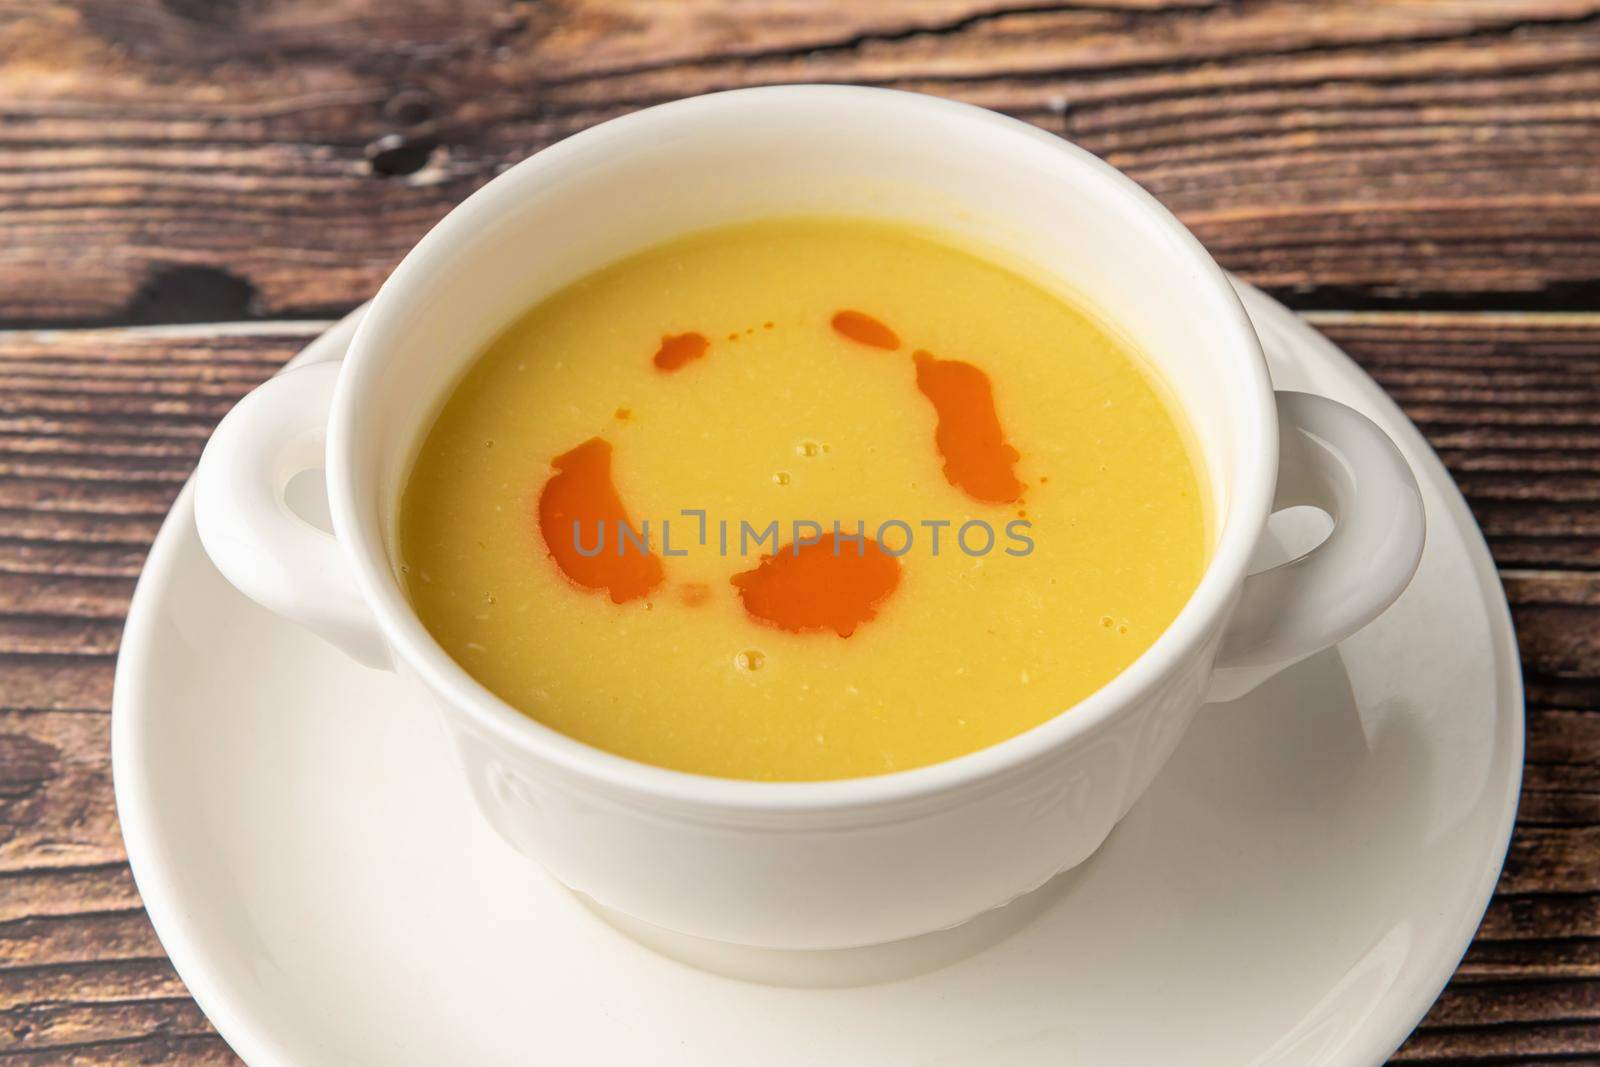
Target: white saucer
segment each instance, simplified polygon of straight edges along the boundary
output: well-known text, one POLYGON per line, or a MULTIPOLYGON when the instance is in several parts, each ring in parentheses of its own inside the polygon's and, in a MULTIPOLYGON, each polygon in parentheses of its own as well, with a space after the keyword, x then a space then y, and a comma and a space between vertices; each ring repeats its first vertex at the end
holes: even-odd
MULTIPOLYGON (((1379 622, 1237 703, 1206 709, 1159 780, 1094 859, 1056 882, 1040 915, 1006 940, 931 974, 851 989, 777 988, 720 977, 666 959, 621 935, 491 833, 454 776, 431 710, 389 675, 366 670, 233 592, 200 550, 187 489, 160 533, 132 603, 116 677, 112 739, 116 790, 130 861, 154 925, 188 987, 225 1038, 252 1066, 485 1064, 892 1065, 1378 1063, 1404 1039, 1436 997, 1471 938, 1502 863, 1518 795, 1523 743, 1519 665, 1505 601, 1482 539, 1447 473, 1417 432, 1354 363, 1278 304, 1251 290, 1245 297, 1269 348, 1276 385, 1324 393, 1362 409, 1392 434, 1424 484, 1430 542, 1415 584, 1379 622)), ((299 359, 338 359, 354 325, 347 318, 299 359)))

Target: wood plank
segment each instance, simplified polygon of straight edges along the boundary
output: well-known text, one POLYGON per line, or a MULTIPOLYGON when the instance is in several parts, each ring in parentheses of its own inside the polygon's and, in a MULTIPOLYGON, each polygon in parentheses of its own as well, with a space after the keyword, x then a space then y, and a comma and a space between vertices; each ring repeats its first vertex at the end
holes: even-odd
POLYGON ((0 1055, 9 1063, 31 1064, 196 1063, 234 1063, 238 1061, 189 998, 181 982, 164 957, 0 970, 0 1055))
POLYGON ((1537 1021, 1532 1023, 1492 1024, 1470 1027, 1420 1028, 1395 1056, 1393 1062, 1445 1063, 1453 1065, 1532 1065, 1590 1063, 1600 1060, 1600 1030, 1593 1018, 1586 1015, 1572 1022, 1537 1021))
POLYGON ((70 916, 86 913, 129 912, 141 906, 129 869, 125 863, 111 863, 96 866, 40 868, 0 874, 0 924, 9 924, 31 919, 70 916))
POLYGON ((60 1045, 35 1052, 20 1052, 7 1056, 7 1063, 13 1067, 124 1067, 128 1064, 139 1064, 148 1067, 183 1064, 187 1067, 206 1067, 210 1065, 236 1065, 241 1063, 221 1038, 213 1034, 168 1033, 159 1031, 144 1037, 90 1041, 60 1045))
POLYGON ((169 962, 164 957, 104 961, 81 965, 56 965, 0 970, 0 1012, 40 1003, 113 1003, 127 1001, 173 998, 186 995, 184 987, 169 962))
POLYGON ((119 862, 125 858, 111 788, 108 716, 44 711, 4 711, 0 713, 0 872, 53 867, 74 867, 119 862))
POLYGON ((50 712, 68 714, 86 712, 106 714, 110 709, 114 661, 109 657, 69 657, 34 654, 0 653, 0 713, 50 712))
POLYGON ((1076 140, 1125 169, 1183 217, 1226 265, 1306 306, 1409 304, 1593 307, 1600 268, 1600 199, 1590 179, 1600 158, 1600 25, 1594 0, 1375 1, 1311 7, 1283 0, 1242 5, 1183 0, 1075 5, 959 0, 870 4, 747 0, 734 10, 706 1, 603 0, 508 6, 496 0, 417 0, 401 9, 380 0, 297 0, 216 8, 148 0, 52 0, 0 13, 0 322, 165 321, 287 315, 346 308, 370 295, 399 258, 448 209, 509 164, 595 122, 659 101, 723 88, 794 81, 852 81, 930 91, 1001 109, 1076 140))
POLYGON ((116 959, 158 959, 166 956, 143 910, 134 910, 82 913, 68 917, 31 917, 0 924, 0 971, 13 968, 88 963, 116 959))
POLYGON ((238 1063, 196 1005, 187 995, 103 1004, 40 1004, 0 1011, 0 1054, 7 1062, 64 1063, 238 1063))

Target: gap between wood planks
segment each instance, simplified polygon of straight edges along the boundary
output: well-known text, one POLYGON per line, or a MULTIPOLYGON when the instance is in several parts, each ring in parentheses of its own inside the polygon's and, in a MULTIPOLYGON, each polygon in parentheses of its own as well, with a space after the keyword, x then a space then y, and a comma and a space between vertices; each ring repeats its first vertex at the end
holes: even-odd
MULTIPOLYGON (((1529 314, 1553 315, 1570 314, 1582 319, 1600 315, 1600 296, 1600 280, 1551 284, 1537 290, 1424 292, 1389 296, 1373 289, 1330 286, 1291 290, 1266 285, 1262 290, 1296 313, 1317 321, 1320 315, 1332 323, 1370 314, 1426 315, 1529 314)), ((203 306, 169 322, 134 321, 118 318, 68 320, 0 319, 0 335, 11 333, 57 334, 85 330, 151 331, 154 336, 195 337, 236 335, 283 336, 314 327, 328 328, 355 307, 330 310, 319 316, 270 315, 242 318, 209 318, 203 306)))

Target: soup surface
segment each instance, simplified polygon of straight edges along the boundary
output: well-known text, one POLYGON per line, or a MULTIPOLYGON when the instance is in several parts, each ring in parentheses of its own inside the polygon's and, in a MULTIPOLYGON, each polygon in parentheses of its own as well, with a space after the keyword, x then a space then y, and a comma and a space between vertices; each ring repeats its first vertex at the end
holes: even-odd
POLYGON ((1084 311, 1018 274, 920 231, 850 220, 775 220, 695 234, 613 264, 542 301, 486 349, 452 393, 422 444, 402 500, 398 547, 405 583, 422 621, 451 656, 499 697, 555 730, 613 753, 682 771, 751 779, 824 779, 885 773, 940 761, 999 742, 1065 711, 1134 661, 1172 621, 1198 582, 1206 561, 1205 503, 1182 417, 1138 357, 1084 311))

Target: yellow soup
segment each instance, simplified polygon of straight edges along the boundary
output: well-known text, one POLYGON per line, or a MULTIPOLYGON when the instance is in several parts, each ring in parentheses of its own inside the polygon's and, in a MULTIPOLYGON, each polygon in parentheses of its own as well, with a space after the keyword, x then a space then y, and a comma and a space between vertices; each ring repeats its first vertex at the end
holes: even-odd
POLYGON ((854 221, 797 218, 694 234, 607 267, 538 304, 484 351, 455 389, 422 444, 402 501, 398 547, 408 591, 423 622, 449 654, 492 692, 546 726, 610 752, 669 768, 739 779, 824 779, 885 773, 941 761, 999 742, 1063 712, 1128 666, 1170 624, 1199 580, 1206 559, 1205 503, 1182 417, 1140 359, 1091 315, 1015 272, 914 230, 854 221))

